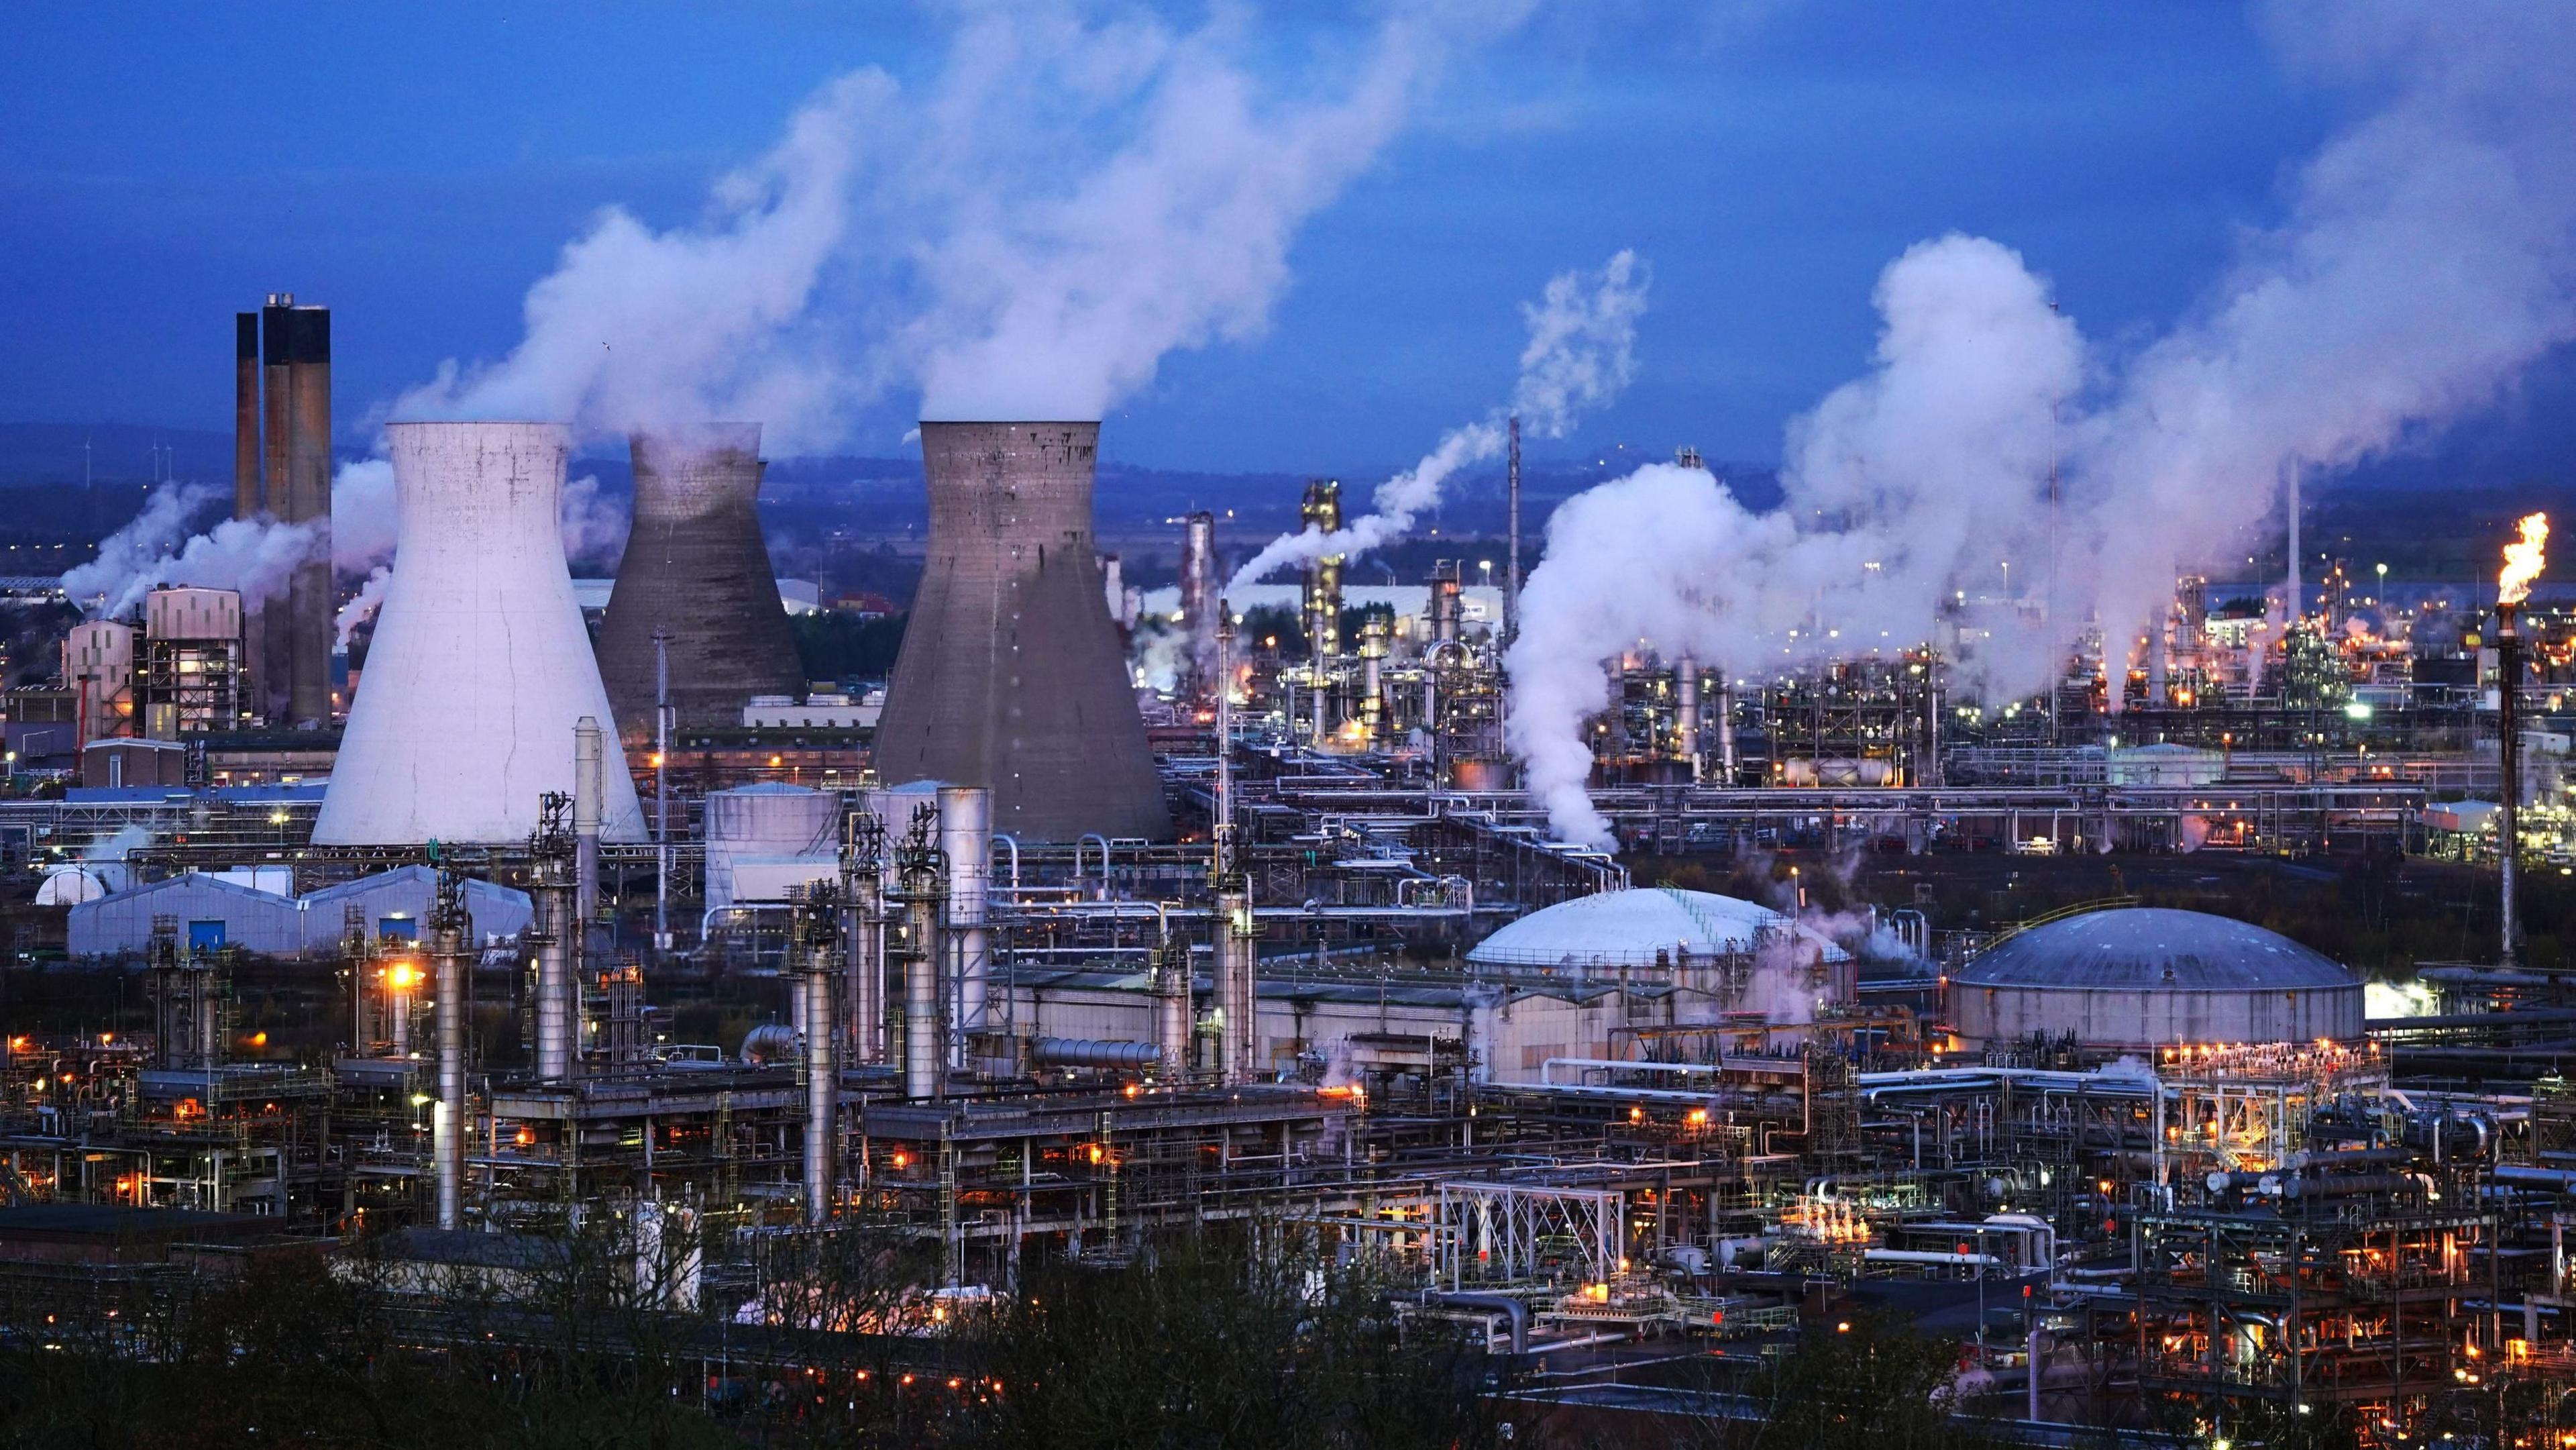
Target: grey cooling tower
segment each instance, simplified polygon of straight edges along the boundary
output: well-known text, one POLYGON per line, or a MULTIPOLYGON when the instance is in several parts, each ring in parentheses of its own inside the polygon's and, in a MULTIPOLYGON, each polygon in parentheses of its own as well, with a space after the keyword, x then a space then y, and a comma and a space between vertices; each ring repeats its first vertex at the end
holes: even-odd
POLYGON ((760 424, 704 424, 635 434, 630 440, 635 485, 633 522, 596 644, 598 663, 620 726, 630 740, 650 739, 654 733, 656 698, 655 629, 667 631, 670 694, 677 726, 740 725, 744 705, 758 695, 802 695, 802 671, 756 512, 756 497, 765 465, 759 462, 760 424))
POLYGON ((1098 423, 922 423, 921 432, 930 501, 929 551, 875 741, 874 766, 886 785, 929 779, 991 788, 995 829, 1025 840, 1072 841, 1087 833, 1168 840, 1172 830, 1125 662, 1106 604, 1094 550, 1092 499, 1098 423))

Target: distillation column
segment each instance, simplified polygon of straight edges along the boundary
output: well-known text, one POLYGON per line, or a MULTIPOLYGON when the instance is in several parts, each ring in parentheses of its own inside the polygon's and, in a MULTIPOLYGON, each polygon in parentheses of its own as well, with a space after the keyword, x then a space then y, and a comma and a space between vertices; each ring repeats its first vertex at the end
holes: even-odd
POLYGON ((536 1074, 550 1083, 569 1080, 578 1059, 575 995, 581 956, 573 883, 574 843, 564 819, 569 800, 560 793, 547 793, 541 805, 541 825, 530 845, 533 865, 531 892, 535 909, 536 944, 536 1074))
POLYGON ((471 921, 464 907, 462 878, 442 870, 426 933, 434 971, 434 1014, 437 1055, 437 1097, 433 1107, 433 1157, 437 1226, 448 1231, 461 1228, 466 1116, 466 999, 472 966, 471 921))
POLYGON ((808 1223, 822 1223, 832 1216, 838 1193, 840 1072, 835 1011, 843 946, 839 938, 840 900, 827 886, 814 891, 799 908, 799 990, 804 1004, 802 1042, 806 1095, 806 1122, 803 1145, 804 1215, 808 1223))
POLYGON ((940 937, 944 908, 942 887, 945 870, 937 849, 916 836, 901 850, 900 871, 905 921, 903 1072, 904 1096, 918 1100, 942 1096, 945 1083, 940 965, 947 954, 940 937))
MULTIPOLYGON (((1238 859, 1231 784, 1231 724, 1230 693, 1220 691, 1217 706, 1217 770, 1211 858, 1214 905, 1215 988, 1221 1031, 1221 1071, 1228 1086, 1251 1082, 1254 1068, 1256 935, 1247 879, 1238 859)), ((1220 678, 1230 678, 1233 635, 1230 606, 1222 601, 1216 647, 1220 678)))
POLYGON ((598 916, 599 850, 602 817, 607 794, 604 754, 604 732, 595 716, 581 716, 575 725, 575 772, 573 814, 575 842, 575 903, 578 950, 586 957, 591 947, 590 935, 598 916))
POLYGON ((887 976, 883 824, 872 814, 859 810, 848 817, 842 856, 842 895, 847 926, 844 940, 850 1020, 846 1036, 856 1062, 872 1066, 886 1061, 885 1025, 887 976))
POLYGON ((1688 765, 1691 780, 1695 783, 1701 779, 1701 673, 1697 660, 1685 654, 1676 664, 1674 688, 1675 698, 1676 749, 1680 759, 1688 765))

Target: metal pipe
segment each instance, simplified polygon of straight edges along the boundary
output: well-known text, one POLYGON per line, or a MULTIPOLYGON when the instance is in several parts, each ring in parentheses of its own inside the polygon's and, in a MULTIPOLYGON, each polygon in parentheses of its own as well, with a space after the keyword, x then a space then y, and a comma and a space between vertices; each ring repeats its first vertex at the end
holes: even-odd
POLYGON ((466 1102, 465 996, 473 960, 470 951, 471 922, 464 910, 461 879, 442 871, 427 933, 434 969, 437 1096, 433 1106, 433 1165, 437 1227, 451 1231, 461 1228, 466 1102))
POLYGON ((598 872, 600 831, 606 793, 603 732, 596 717, 584 715, 575 724, 575 771, 573 817, 576 850, 575 869, 575 928, 583 955, 588 955, 590 933, 598 915, 598 872))
POLYGON ((575 950, 571 885, 560 876, 560 863, 552 863, 554 868, 534 884, 537 925, 536 1036, 536 1069, 539 1079, 559 1082, 571 1076, 576 1051, 572 1023, 575 950))
POLYGON ((668 762, 672 716, 669 682, 668 645, 672 636, 658 626, 653 633, 656 690, 654 771, 655 789, 657 858, 654 945, 656 955, 670 952, 672 945, 668 919, 669 884, 673 868, 669 815, 668 762))
POLYGON ((940 1050, 942 994, 939 989, 938 966, 944 955, 939 940, 941 908, 938 898, 938 876, 928 863, 912 862, 905 877, 906 940, 903 1082, 906 1097, 922 1100, 942 1096, 946 1067, 940 1050))
POLYGON ((1104 1040, 1039 1037, 1031 1040, 1031 1057, 1034 1064, 1040 1066, 1122 1069, 1139 1071, 1154 1068, 1162 1059, 1162 1049, 1158 1043, 1123 1040, 1104 1040))
POLYGON ((2500 923, 2499 966, 2510 971, 2519 965, 2518 885, 2520 766, 2518 691, 2520 680, 2520 638, 2517 626, 2518 603, 2501 600, 2497 607, 2498 623, 2499 718, 2502 777, 2499 847, 2500 923))
POLYGON ((1675 718, 1678 758, 1688 764, 1694 783, 1701 777, 1700 669, 1695 658, 1685 655, 1680 658, 1675 671, 1675 718))
POLYGON ((1722 782, 1730 787, 1735 783, 1737 768, 1737 748, 1734 718, 1734 695, 1732 682, 1721 669, 1717 705, 1718 747, 1722 782))
POLYGON ((835 932, 828 929, 815 933, 801 986, 806 1003, 803 1043, 806 1080, 806 1122, 803 1149, 804 1209, 808 1223, 820 1223, 831 1217, 837 1197, 840 1079, 834 1013, 839 947, 835 932))
POLYGON ((1157 1044, 1160 1050, 1160 1075, 1171 1082, 1186 1079, 1191 1065, 1194 976, 1187 939, 1166 933, 1158 949, 1155 985, 1157 996, 1157 1044))

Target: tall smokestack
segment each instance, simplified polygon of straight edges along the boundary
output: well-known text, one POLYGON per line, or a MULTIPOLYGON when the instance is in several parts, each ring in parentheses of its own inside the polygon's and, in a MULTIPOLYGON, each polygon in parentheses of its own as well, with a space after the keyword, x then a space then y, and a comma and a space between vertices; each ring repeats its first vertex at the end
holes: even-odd
POLYGON ((1215 684, 1213 659, 1216 599, 1215 519, 1212 512, 1201 510, 1187 515, 1179 577, 1180 606, 1190 642, 1191 675, 1185 692, 1189 698, 1202 699, 1215 684))
POLYGON ((256 312, 237 313, 235 449, 234 454, 235 519, 254 520, 265 506, 261 423, 260 314, 256 312))
POLYGON ((2500 753, 2502 779, 2499 842, 2500 888, 2500 966, 2509 970, 2519 966, 2518 865, 2520 774, 2520 739, 2518 697, 2521 669, 2521 650, 2517 621, 2519 602, 2508 600, 2498 602, 2497 658, 2498 662, 2500 753))
POLYGON ((620 728, 637 744, 654 732, 656 703, 656 630, 666 632, 674 726, 740 726, 743 707, 756 695, 802 695, 804 678, 757 513, 757 494, 766 466, 759 460, 760 424, 709 423, 633 434, 629 440, 635 483, 634 518, 597 640, 598 665, 620 728))
MULTIPOLYGON (((371 644, 366 688, 358 694, 312 836, 322 845, 517 844, 537 828, 541 796, 575 791, 575 725, 584 717, 611 718, 564 560, 558 514, 569 435, 556 424, 439 422, 390 424, 386 429, 395 482, 399 551, 371 644)), ((621 762, 604 772, 601 837, 613 843, 647 838, 631 776, 621 762)))
MULTIPOLYGON (((327 721, 330 715, 329 664, 336 601, 332 589, 330 519, 331 445, 330 316, 327 308, 295 304, 292 294, 272 294, 260 315, 265 438, 261 511, 280 522, 305 525, 314 535, 313 550, 290 577, 285 597, 258 605, 254 649, 256 693, 262 713, 272 725, 327 721)), ((238 455, 240 441, 237 421, 236 508, 244 502, 238 455)))
POLYGON ((2286 584, 2287 593, 2286 608, 2288 621, 2295 622, 2304 616, 2302 569, 2301 512, 2301 469, 2297 460, 2292 460, 2288 474, 2286 503, 2288 568, 2286 584))
POLYGON ((930 500, 930 547, 876 738, 874 767, 888 786, 923 780, 988 787, 993 793, 992 828, 1023 840, 1074 841, 1086 833, 1168 840, 1172 829, 1095 558, 1092 498, 1098 431, 1096 422, 981 423, 924 421, 920 428, 930 500))

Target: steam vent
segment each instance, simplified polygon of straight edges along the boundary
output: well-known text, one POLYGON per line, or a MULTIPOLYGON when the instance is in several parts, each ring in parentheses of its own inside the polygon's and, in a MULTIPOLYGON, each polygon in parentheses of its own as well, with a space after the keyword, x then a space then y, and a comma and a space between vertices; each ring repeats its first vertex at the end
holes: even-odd
POLYGON ((1086 833, 1168 840, 1171 827, 1114 626, 1108 615, 1094 546, 1092 498, 1098 423, 922 423, 921 431, 930 503, 929 551, 876 739, 875 768, 889 786, 924 779, 991 788, 995 829, 1029 840, 1073 841, 1086 833))
POLYGON ((764 466, 759 460, 759 424, 714 423, 633 435, 630 440, 635 486, 634 520, 597 640, 597 661, 621 731, 631 741, 648 740, 654 733, 656 701, 655 631, 666 632, 670 695, 676 726, 740 725, 743 707, 755 696, 803 694, 802 673, 755 508, 764 466))

